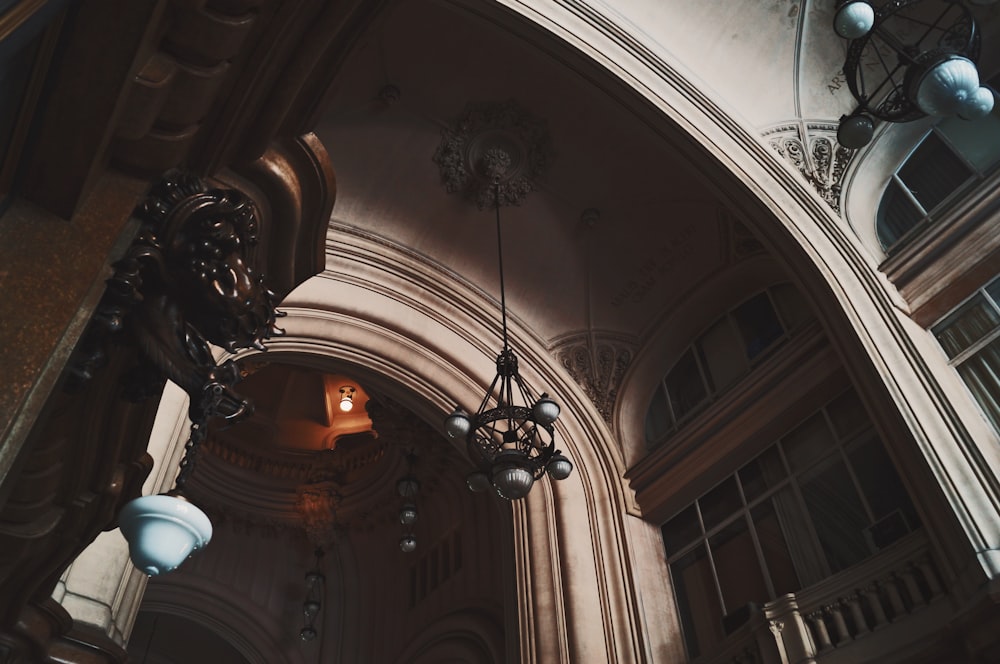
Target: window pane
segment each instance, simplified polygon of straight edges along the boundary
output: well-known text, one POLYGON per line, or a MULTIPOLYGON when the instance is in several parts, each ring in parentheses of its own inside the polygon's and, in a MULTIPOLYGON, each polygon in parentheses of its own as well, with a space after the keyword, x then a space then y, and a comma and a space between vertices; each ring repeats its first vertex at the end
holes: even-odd
POLYGON ((812 311, 798 289, 790 284, 784 283, 771 288, 771 293, 774 299, 779 315, 789 330, 793 330, 814 319, 812 311))
POLYGON ((960 365, 957 370, 979 403, 987 417, 995 428, 1000 432, 1000 337, 998 337, 960 365))
POLYGON ((827 410, 837 435, 841 440, 859 431, 870 427, 870 421, 866 411, 858 396, 854 391, 850 390, 834 400, 827 406, 827 410))
POLYGON ((899 178, 926 210, 931 211, 974 174, 935 133, 931 133, 918 147, 898 172, 899 178))
POLYGON ((691 412, 706 399, 707 395, 692 349, 688 350, 666 376, 666 382, 667 392, 672 406, 675 418, 679 421, 685 415, 691 412))
POLYGON ((742 504, 734 476, 730 476, 721 484, 698 500, 702 515, 704 526, 707 532, 718 525, 742 508, 742 504))
POLYGON ((1000 307, 1000 278, 996 278, 986 286, 985 289, 990 298, 1000 307))
POLYGON ((851 448, 847 453, 854 473, 876 520, 881 519, 898 510, 902 513, 908 529, 913 529, 919 525, 919 520, 895 467, 881 443, 876 439, 869 439, 851 448))
POLYGON ((953 358, 957 355, 971 346, 998 326, 1000 319, 995 309, 981 294, 977 294, 973 299, 935 328, 934 332, 949 358, 953 358))
POLYGON ((668 557, 671 557, 701 536, 702 532, 699 523, 695 506, 692 504, 669 521, 661 528, 666 550, 668 557))
POLYGON ((655 443, 667 433, 672 425, 669 409, 662 387, 659 387, 655 392, 649 407, 647 411, 645 423, 645 432, 647 443, 655 443))
POLYGON ((708 371, 713 389, 718 392, 728 387, 748 371, 748 364, 739 338, 727 317, 724 317, 715 324, 699 339, 698 344, 703 362, 708 371))
POLYGON ((724 637, 722 629, 722 613, 710 565, 703 545, 671 565, 671 573, 684 635, 689 657, 694 658, 700 654, 702 648, 721 641, 724 637))
POLYGON ((870 524, 851 479, 843 462, 837 459, 833 464, 827 466, 812 474, 811 478, 801 484, 801 491, 832 572, 837 572, 863 560, 871 553, 865 538, 865 530, 870 524))
POLYGON ((775 341, 782 336, 783 331, 766 293, 761 293, 745 302, 732 311, 732 316, 736 323, 744 342, 747 357, 752 360, 765 350, 775 341))
POLYGON ((997 104, 991 114, 984 118, 972 121, 964 120, 957 117, 948 118, 939 123, 938 128, 959 152, 981 173, 985 173, 1000 161, 1000 104, 997 104))
POLYGON ((770 501, 766 501, 752 509, 752 519, 757 536, 774 589, 776 596, 796 591, 801 587, 793 563, 787 544, 774 508, 770 501))
POLYGON ((763 495, 767 490, 776 486, 785 479, 786 473, 776 445, 773 446, 742 468, 738 473, 743 486, 744 494, 748 503, 763 495))
POLYGON ((793 471, 802 470, 821 458, 835 448, 834 439, 821 412, 817 413, 782 439, 782 443, 789 463, 793 471))
POLYGON ((731 613, 751 602, 762 604, 770 599, 747 524, 744 518, 739 518, 710 539, 710 546, 723 599, 726 613, 731 613))
POLYGON ((924 218, 924 212, 917 207, 912 200, 902 192, 899 185, 895 180, 891 180, 884 193, 877 212, 877 234, 882 247, 887 249, 893 245, 904 235, 918 224, 924 218))

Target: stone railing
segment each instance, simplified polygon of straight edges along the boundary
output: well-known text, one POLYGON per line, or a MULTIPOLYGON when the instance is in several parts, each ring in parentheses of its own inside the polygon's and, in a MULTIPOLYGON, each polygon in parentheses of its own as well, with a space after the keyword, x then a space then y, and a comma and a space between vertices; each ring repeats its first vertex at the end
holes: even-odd
MULTIPOLYGON (((699 664, 796 664, 819 661, 827 655, 844 651, 863 639, 893 625, 905 622, 944 596, 945 592, 937 570, 929 554, 923 534, 919 532, 910 535, 866 562, 848 569, 797 593, 784 595, 765 605, 716 649, 695 661, 699 664)), ((858 653, 848 656, 845 661, 860 657, 858 653)))

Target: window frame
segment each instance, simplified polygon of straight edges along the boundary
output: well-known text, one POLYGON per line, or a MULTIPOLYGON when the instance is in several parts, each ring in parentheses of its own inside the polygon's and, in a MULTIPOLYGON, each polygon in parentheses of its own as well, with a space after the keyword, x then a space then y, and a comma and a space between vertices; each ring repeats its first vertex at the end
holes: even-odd
MULTIPOLYGON (((925 132, 891 174, 878 200, 878 204, 875 210, 875 235, 885 254, 890 257, 894 255, 942 218, 972 189, 1000 170, 1000 150, 994 163, 986 170, 978 168, 954 143, 940 127, 943 122, 953 118, 943 118, 936 122, 925 132), (899 174, 909 163, 919 149, 933 134, 972 174, 931 209, 925 209, 899 174), (891 187, 906 199, 920 217, 911 227, 889 244, 882 243, 881 225, 883 218, 883 205, 891 187)), ((991 78, 987 86, 993 90, 998 102, 991 114, 1000 116, 1000 93, 995 89, 1000 83, 1000 75, 991 78)))

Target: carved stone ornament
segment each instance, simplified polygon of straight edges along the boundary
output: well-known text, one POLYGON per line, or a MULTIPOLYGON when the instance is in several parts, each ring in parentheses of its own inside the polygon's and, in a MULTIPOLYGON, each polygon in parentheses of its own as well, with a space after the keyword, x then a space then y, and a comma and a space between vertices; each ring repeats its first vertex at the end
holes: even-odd
POLYGON ((70 387, 83 385, 104 362, 108 337, 124 338, 138 349, 141 363, 130 375, 125 395, 136 400, 160 392, 164 377, 174 382, 189 394, 191 422, 202 423, 215 414, 232 421, 250 415, 253 406, 231 389, 241 375, 232 359, 216 365, 209 343, 230 350, 252 347, 264 350, 263 341, 282 331, 274 326, 277 315, 270 292, 247 262, 249 253, 257 238, 256 210, 251 201, 236 189, 213 189, 193 175, 172 171, 157 182, 144 202, 132 214, 142 225, 124 257, 113 265, 114 271, 88 330, 70 365, 70 387))
POLYGON ((856 151, 840 145, 836 140, 837 124, 811 123, 806 125, 804 138, 798 125, 780 126, 764 134, 773 149, 800 172, 836 213, 840 214, 840 199, 843 176, 856 151))
POLYGON ((460 118, 443 130, 443 139, 432 158, 440 170, 442 182, 449 193, 457 192, 481 208, 494 205, 494 182, 498 182, 500 206, 518 205, 534 188, 550 157, 550 141, 545 123, 529 114, 512 101, 501 103, 470 104, 460 118))
POLYGON ((575 338, 556 350, 556 354, 560 361, 586 393, 607 423, 611 423, 619 387, 633 356, 633 349, 626 344, 616 340, 595 340, 593 345, 589 338, 575 338))

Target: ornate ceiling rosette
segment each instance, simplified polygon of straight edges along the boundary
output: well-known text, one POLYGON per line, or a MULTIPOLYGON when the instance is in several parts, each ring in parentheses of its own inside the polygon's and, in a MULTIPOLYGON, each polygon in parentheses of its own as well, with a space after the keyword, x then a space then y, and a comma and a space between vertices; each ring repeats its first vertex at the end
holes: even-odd
POLYGON ((475 203, 481 209, 494 203, 494 182, 498 182, 499 201, 501 206, 519 205, 526 195, 535 189, 537 182, 551 155, 550 143, 546 122, 532 116, 513 101, 501 103, 489 103, 469 104, 463 113, 451 126, 444 129, 442 142, 436 150, 433 160, 439 167, 443 184, 449 193, 459 192, 465 198, 475 203))

